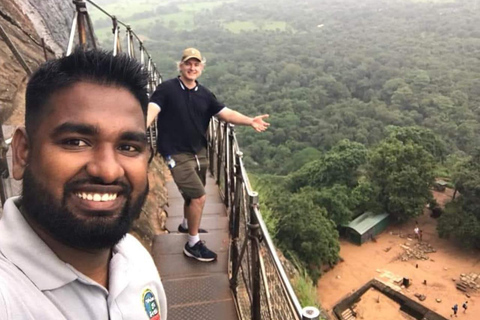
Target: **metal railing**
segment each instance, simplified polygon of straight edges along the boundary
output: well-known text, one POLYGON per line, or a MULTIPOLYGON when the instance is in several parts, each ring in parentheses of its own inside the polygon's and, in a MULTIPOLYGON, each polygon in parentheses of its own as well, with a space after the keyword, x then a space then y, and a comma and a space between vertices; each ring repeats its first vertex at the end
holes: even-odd
POLYGON ((7 154, 12 139, 5 140, 4 137, 2 128, 0 126, 0 198, 2 207, 8 197, 12 196, 12 190, 9 178, 9 170, 7 158, 7 154))
POLYGON ((210 123, 208 134, 208 148, 210 163, 210 170, 214 176, 219 187, 225 204, 229 209, 229 226, 231 238, 229 269, 231 288, 235 297, 240 319, 265 320, 286 320, 319 319, 319 312, 316 308, 310 307, 302 308, 296 296, 277 254, 276 250, 259 210, 258 194, 252 190, 243 162, 243 154, 240 150, 234 131, 234 126, 214 119, 210 123))
MULTIPOLYGON (((125 29, 126 53, 131 59, 137 59, 136 52, 139 52, 140 63, 146 68, 149 78, 147 90, 150 96, 154 92, 156 88, 162 81, 162 77, 151 57, 144 45, 142 41, 129 25, 116 18, 115 16, 110 14, 98 5, 93 0, 73 0, 75 7, 74 17, 72 23, 68 45, 66 51, 66 55, 71 54, 74 48, 76 38, 78 43, 77 44, 85 49, 90 48, 96 48, 98 46, 93 26, 87 7, 87 3, 91 5, 107 16, 112 20, 113 48, 113 55, 116 55, 122 51, 122 40, 121 33, 123 27, 125 29)), ((152 125, 147 129, 147 135, 152 151, 149 161, 151 161, 156 152, 157 126, 157 122, 153 121, 152 125)))

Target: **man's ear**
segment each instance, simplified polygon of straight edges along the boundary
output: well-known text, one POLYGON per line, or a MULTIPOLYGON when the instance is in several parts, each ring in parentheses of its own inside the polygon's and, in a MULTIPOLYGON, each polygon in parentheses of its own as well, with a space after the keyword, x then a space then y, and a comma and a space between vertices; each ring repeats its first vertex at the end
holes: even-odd
POLYGON ((14 179, 19 180, 23 179, 24 171, 28 164, 28 157, 30 150, 29 140, 25 127, 21 127, 17 128, 14 134, 12 144, 12 164, 13 162, 12 170, 14 179))

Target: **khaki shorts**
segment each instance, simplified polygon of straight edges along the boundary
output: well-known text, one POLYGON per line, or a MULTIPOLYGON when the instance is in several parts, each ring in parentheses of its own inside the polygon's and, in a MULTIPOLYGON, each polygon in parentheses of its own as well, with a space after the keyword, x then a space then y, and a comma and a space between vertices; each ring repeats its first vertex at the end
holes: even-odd
POLYGON ((185 153, 173 155, 171 156, 175 162, 175 167, 170 170, 174 180, 182 195, 185 200, 187 205, 189 205, 191 199, 199 198, 205 195, 206 174, 209 164, 207 157, 206 149, 201 149, 196 155, 191 153, 185 153))

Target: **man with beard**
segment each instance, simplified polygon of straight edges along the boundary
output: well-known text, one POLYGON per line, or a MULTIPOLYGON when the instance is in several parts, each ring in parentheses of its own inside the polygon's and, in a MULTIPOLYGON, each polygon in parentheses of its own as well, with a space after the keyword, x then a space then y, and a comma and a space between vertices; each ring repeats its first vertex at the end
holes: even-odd
POLYGON ((0 223, 0 319, 56 319, 99 319, 166 320, 166 298, 158 273, 150 255, 136 239, 127 233, 139 214, 148 192, 147 166, 148 158, 145 121, 148 101, 146 89, 147 78, 140 64, 122 55, 114 57, 109 52, 76 50, 72 55, 45 63, 34 74, 27 85, 25 127, 16 130, 12 146, 14 179, 23 179, 22 196, 8 199, 0 223))

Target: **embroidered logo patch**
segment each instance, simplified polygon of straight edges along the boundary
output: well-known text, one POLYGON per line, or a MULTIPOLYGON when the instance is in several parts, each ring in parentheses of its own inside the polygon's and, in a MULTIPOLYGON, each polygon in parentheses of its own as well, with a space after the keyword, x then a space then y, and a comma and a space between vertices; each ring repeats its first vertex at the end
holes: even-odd
POLYGON ((158 303, 156 298, 152 291, 150 289, 146 289, 143 293, 142 297, 145 309, 146 312, 150 320, 160 320, 160 317, 158 303))

